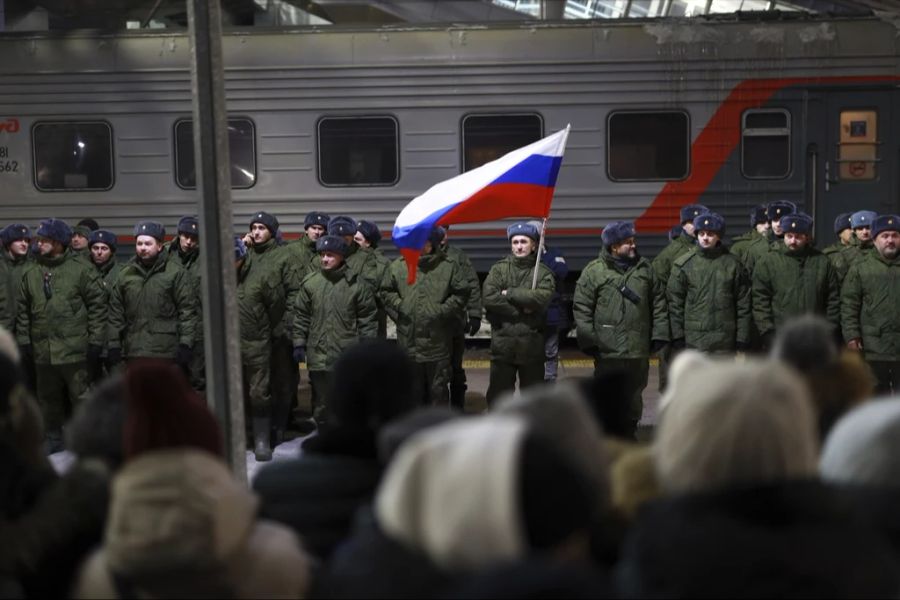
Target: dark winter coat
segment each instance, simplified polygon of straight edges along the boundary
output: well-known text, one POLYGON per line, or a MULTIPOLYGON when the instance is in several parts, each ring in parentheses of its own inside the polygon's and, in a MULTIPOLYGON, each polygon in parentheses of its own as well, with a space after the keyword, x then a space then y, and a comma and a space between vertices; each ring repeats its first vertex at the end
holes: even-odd
POLYGON ((729 248, 730 252, 736 256, 746 265, 746 259, 748 251, 752 245, 767 239, 766 236, 760 233, 754 228, 745 233, 734 238, 732 244, 729 248))
POLYGON ((652 260, 651 265, 655 278, 661 281, 665 287, 671 273, 673 263, 677 258, 693 249, 696 245, 696 239, 683 231, 680 235, 673 240, 652 260))
POLYGON ((481 284, 477 274, 471 261, 464 251, 455 246, 447 245, 445 249, 448 259, 452 260, 458 263, 468 284, 470 294, 465 312, 461 314, 459 332, 463 332, 469 319, 476 318, 480 320, 482 317, 482 295, 481 284))
POLYGON ((291 244, 279 246, 275 237, 264 243, 250 247, 239 274, 239 285, 257 285, 257 280, 261 279, 280 282, 284 289, 283 295, 279 295, 279 304, 274 307, 274 311, 278 318, 278 325, 272 332, 273 337, 290 336, 290 328, 292 324, 292 318, 287 308, 295 305, 301 282, 308 271, 308 266, 297 261, 291 244))
POLYGON ((180 243, 178 237, 163 246, 163 251, 167 260, 173 260, 194 276, 200 278, 200 273, 199 248, 195 248, 191 253, 183 253, 180 248, 180 243))
POLYGON ((564 289, 564 283, 569 271, 565 258, 556 247, 545 247, 540 260, 553 272, 556 288, 547 309, 546 324, 548 328, 559 329, 565 328, 568 324, 568 317, 565 307, 562 303, 562 296, 564 289))
POLYGON ((272 340, 276 331, 283 331, 281 326, 285 305, 285 289, 281 281, 277 279, 278 272, 261 269, 252 271, 241 268, 238 274, 237 294, 242 360, 247 364, 261 364, 270 360, 272 340))
POLYGON ((841 322, 845 341, 862 338, 865 359, 880 361, 900 361, 900 257, 890 262, 877 253, 866 256, 850 267, 841 289, 841 322))
POLYGON ((536 258, 533 253, 523 257, 509 255, 492 266, 484 282, 482 298, 487 318, 491 326, 491 359, 514 364, 544 362, 544 333, 546 325, 546 311, 556 287, 553 272, 542 263, 538 264, 537 286, 532 290, 536 258))
POLYGON ((15 330, 15 321, 17 305, 17 296, 19 292, 23 272, 26 267, 30 265, 32 261, 27 257, 19 258, 14 260, 9 253, 0 247, 0 324, 13 334, 15 330))

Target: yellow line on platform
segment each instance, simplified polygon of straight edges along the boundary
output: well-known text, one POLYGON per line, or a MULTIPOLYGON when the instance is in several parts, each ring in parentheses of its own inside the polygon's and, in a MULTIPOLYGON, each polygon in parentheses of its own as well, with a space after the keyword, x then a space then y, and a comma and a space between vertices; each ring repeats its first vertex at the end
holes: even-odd
MULTIPOLYGON (((594 364, 592 359, 564 359, 560 361, 560 365, 564 368, 593 368, 594 364)), ((463 369, 486 369, 490 368, 490 360, 463 360, 463 369)), ((650 359, 650 366, 657 366, 659 361, 655 358, 650 359)))

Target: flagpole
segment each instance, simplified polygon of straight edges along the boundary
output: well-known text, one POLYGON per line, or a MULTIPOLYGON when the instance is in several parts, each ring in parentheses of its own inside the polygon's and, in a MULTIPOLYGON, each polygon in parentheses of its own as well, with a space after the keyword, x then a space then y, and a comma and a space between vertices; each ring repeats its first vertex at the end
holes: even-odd
POLYGON ((533 275, 532 290, 536 289, 538 277, 538 272, 541 260, 541 255, 543 247, 546 227, 547 217, 544 217, 542 223, 539 242, 536 252, 536 261, 533 275))

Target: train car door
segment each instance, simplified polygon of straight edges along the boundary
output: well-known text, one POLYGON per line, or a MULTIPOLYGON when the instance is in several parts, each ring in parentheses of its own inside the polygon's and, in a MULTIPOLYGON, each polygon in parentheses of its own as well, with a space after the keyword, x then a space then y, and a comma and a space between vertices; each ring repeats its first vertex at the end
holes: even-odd
POLYGON ((900 136, 897 129, 900 124, 900 112, 895 108, 900 95, 896 89, 882 90, 865 89, 856 91, 836 91, 828 93, 823 104, 824 120, 824 145, 815 166, 821 169, 821 177, 816 177, 819 189, 814 207, 817 236, 821 240, 820 247, 832 242, 834 221, 840 213, 866 209, 881 213, 898 211, 898 177, 900 173, 900 136))

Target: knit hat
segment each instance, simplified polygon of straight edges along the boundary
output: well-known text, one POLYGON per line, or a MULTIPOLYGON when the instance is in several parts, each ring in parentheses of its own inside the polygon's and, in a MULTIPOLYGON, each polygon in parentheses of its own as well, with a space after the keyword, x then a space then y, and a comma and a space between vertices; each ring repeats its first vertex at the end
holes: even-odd
POLYGON ((242 237, 238 236, 234 236, 234 241, 235 261, 241 260, 245 258, 247 253, 247 248, 244 242, 242 237))
POLYGON ((184 216, 179 221, 177 227, 177 234, 199 235, 199 225, 197 217, 193 216, 184 216))
POLYGON ((89 218, 83 218, 76 224, 76 228, 81 227, 85 227, 92 232, 98 230, 100 227, 96 220, 89 218))
POLYGON ((13 242, 19 240, 31 240, 31 233, 29 228, 22 224, 11 224, 0 230, 0 243, 4 246, 8 246, 13 242))
POLYGON ((691 204, 685 206, 680 209, 680 223, 691 222, 699 215, 709 212, 709 210, 706 206, 698 204, 691 204))
POLYGON ((276 217, 264 211, 260 211, 251 217, 249 225, 251 228, 254 223, 259 223, 267 227, 272 234, 275 235, 279 228, 279 223, 276 217))
POLYGON ((326 251, 336 253, 346 257, 348 246, 345 240, 341 237, 333 235, 326 235, 319 238, 316 242, 316 252, 319 253, 326 251))
POLYGON ((369 221, 362 220, 358 222, 358 232, 362 234, 365 239, 374 247, 376 247, 382 237, 377 225, 369 221))
POLYGON ((854 229, 866 227, 871 227, 873 222, 878 215, 873 211, 864 210, 853 213, 850 218, 851 227, 854 229))
POLYGON ((126 418, 124 429, 124 457, 128 460, 149 451, 178 448, 197 448, 218 456, 222 455, 222 439, 217 421, 204 402, 190 386, 182 370, 171 361, 156 359, 139 359, 129 363, 125 377, 127 396, 126 418))
POLYGON ((607 247, 620 243, 625 240, 635 236, 635 232, 634 223, 627 221, 616 221, 607 225, 603 230, 601 234, 601 239, 604 246, 607 247))
POLYGON ((331 217, 328 214, 321 212, 314 211, 307 214, 304 220, 304 229, 306 229, 313 225, 318 225, 327 228, 331 217))
POLYGON ((853 410, 840 419, 831 431, 825 443, 820 460, 820 473, 824 479, 842 484, 865 485, 897 489, 900 484, 900 398, 887 398, 868 402, 853 410))
POLYGON ((72 230, 73 235, 78 235, 85 238, 85 239, 89 239, 92 232, 90 228, 84 225, 76 225, 72 230))
POLYGON ((117 236, 108 230, 97 230, 92 232, 89 238, 89 247, 93 246, 96 243, 105 243, 115 253, 117 249, 117 236))
POLYGON ((843 230, 851 228, 850 218, 852 214, 848 212, 846 213, 842 213, 835 219, 834 226, 834 234, 839 235, 843 230))
POLYGON ((873 220, 871 233, 873 238, 877 237, 881 232, 888 231, 895 231, 900 232, 900 216, 892 214, 885 214, 877 217, 873 220))
POLYGON ((357 222, 352 218, 348 216, 335 216, 328 222, 327 233, 331 236, 353 236, 357 232, 358 226, 357 222))
POLYGON ((161 242, 165 239, 165 227, 160 223, 152 221, 140 221, 134 228, 134 236, 137 237, 143 235, 150 236, 161 242))
POLYGON ((703 231, 712 231, 718 233, 720 236, 725 234, 725 221, 723 217, 717 213, 709 212, 696 217, 693 222, 694 228, 696 232, 703 231))
POLYGON ((751 228, 756 226, 758 224, 767 223, 768 221, 766 210, 766 205, 762 204, 754 207, 750 214, 750 224, 751 228))
POLYGON ((72 231, 68 224, 61 220, 53 218, 42 220, 36 233, 36 237, 40 237, 52 240, 61 243, 64 247, 68 247, 72 236, 72 231))
POLYGON ((768 221, 772 222, 776 221, 780 222, 780 220, 783 216, 795 213, 797 210, 796 206, 793 202, 780 200, 782 201, 774 201, 769 203, 766 208, 766 214, 768 221))
POLYGON ((794 214, 786 215, 780 219, 780 225, 784 233, 795 233, 811 235, 813 227, 813 222, 812 218, 804 213, 799 212, 794 214))
POLYGON ((540 233, 538 228, 527 222, 515 222, 507 228, 507 237, 509 241, 515 236, 520 235, 528 237, 537 242, 540 238, 540 233))

